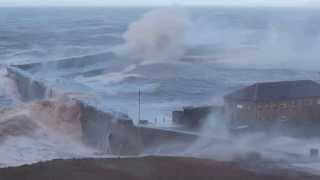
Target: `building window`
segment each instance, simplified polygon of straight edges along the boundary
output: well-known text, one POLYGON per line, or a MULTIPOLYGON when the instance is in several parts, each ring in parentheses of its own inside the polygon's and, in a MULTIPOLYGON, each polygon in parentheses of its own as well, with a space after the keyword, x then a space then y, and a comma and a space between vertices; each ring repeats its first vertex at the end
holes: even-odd
POLYGON ((282 108, 287 108, 287 104, 285 103, 280 103, 279 107, 282 108))
POLYGON ((297 101, 296 105, 299 106, 303 106, 304 102, 303 100, 297 100, 297 101))
POLYGON ((307 99, 305 100, 304 101, 304 105, 308 106, 312 105, 312 100, 311 99, 307 99))
POLYGON ((237 106, 235 106, 239 109, 243 109, 244 106, 241 104, 237 104, 237 106))

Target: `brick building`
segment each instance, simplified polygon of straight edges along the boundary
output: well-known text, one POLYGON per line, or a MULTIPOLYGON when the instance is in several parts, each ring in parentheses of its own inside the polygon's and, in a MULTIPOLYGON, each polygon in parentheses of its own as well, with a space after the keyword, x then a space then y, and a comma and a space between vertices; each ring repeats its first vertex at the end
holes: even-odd
POLYGON ((298 81, 266 82, 262 83, 257 83, 234 92, 225 96, 224 115, 226 119, 232 124, 241 125, 247 124, 261 126, 265 127, 276 123, 281 124, 288 124, 297 126, 306 125, 312 126, 319 123, 320 125, 320 84, 309 80, 300 80, 298 81))

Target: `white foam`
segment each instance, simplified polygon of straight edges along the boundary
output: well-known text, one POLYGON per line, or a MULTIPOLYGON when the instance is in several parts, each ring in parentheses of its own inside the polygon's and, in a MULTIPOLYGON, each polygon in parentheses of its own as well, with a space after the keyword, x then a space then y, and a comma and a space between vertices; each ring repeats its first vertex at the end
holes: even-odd
MULTIPOLYGON (((29 129, 29 131, 21 133, 19 127, 12 129, 9 134, 4 134, 8 131, 4 131, 0 133, 0 167, 12 166, 16 166, 55 159, 64 159, 86 157, 96 157, 96 153, 97 151, 83 144, 82 139, 82 132, 79 117, 80 110, 78 105, 74 102, 63 99, 55 99, 50 101, 36 102, 24 104, 21 104, 13 108, 0 110, 0 123, 11 121, 15 121, 14 126, 19 126, 24 127, 24 123, 32 122, 36 124, 35 129, 29 129), (31 118, 25 122, 23 118, 13 118, 18 116, 16 115, 25 115, 22 117, 31 118)), ((5 126, 5 124, 0 124, 0 125, 5 126)))
POLYGON ((7 73, 6 68, 2 68, 0 65, 0 105, 1 103, 1 99, 5 99, 4 98, 8 100, 8 99, 13 101, 17 101, 20 99, 19 95, 15 82, 11 79, 7 77, 7 73))
POLYGON ((93 150, 80 144, 75 141, 69 141, 66 138, 63 142, 61 138, 55 138, 51 136, 47 136, 46 134, 38 134, 30 137, 26 136, 18 137, 12 137, 4 142, 0 147, 0 156, 1 162, 0 166, 4 167, 11 166, 17 166, 21 165, 34 163, 42 161, 46 161, 54 159, 66 159, 93 156, 94 152, 93 150))

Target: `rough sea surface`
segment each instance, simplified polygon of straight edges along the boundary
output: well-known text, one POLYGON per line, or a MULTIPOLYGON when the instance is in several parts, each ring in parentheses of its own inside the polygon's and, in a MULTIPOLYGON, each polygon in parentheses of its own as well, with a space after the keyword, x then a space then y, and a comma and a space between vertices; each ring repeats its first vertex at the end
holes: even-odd
POLYGON ((195 8, 183 9, 184 14, 189 21, 188 27, 184 27, 185 35, 183 39, 184 56, 177 60, 169 60, 159 63, 142 63, 138 64, 125 57, 117 58, 105 53, 110 52, 114 48, 125 43, 123 35, 128 30, 129 25, 141 19, 145 13, 154 10, 150 8, 51 8, 40 7, 36 8, 0 8, 0 62, 4 64, 20 64, 61 60, 72 58, 86 59, 89 63, 85 66, 66 69, 62 69, 52 66, 46 66, 38 73, 52 78, 67 77, 71 81, 79 82, 91 88, 102 96, 106 105, 113 109, 129 113, 133 119, 137 119, 137 95, 140 88, 142 92, 143 117, 150 120, 159 119, 169 119, 170 111, 183 106, 221 103, 223 95, 237 88, 259 81, 310 79, 316 80, 320 79, 317 69, 319 64, 317 55, 320 48, 320 15, 319 11, 311 9, 257 8, 195 8), (86 55, 92 55, 89 59, 86 55))
MULTIPOLYGON (((180 30, 183 35, 179 49, 184 53, 176 59, 164 59, 160 61, 151 55, 141 61, 134 59, 118 50, 126 44, 128 39, 125 35, 131 28, 145 31, 138 31, 136 35, 140 37, 147 36, 151 38, 153 34, 148 34, 148 19, 154 20, 161 19, 154 16, 162 13, 153 13, 145 21, 141 21, 147 13, 158 8, 124 8, 98 7, 86 8, 58 7, 54 8, 42 7, 22 7, 18 8, 0 8, 0 106, 9 106, 19 102, 19 97, 12 81, 5 77, 4 65, 16 64, 42 63, 41 68, 30 72, 35 76, 43 78, 49 82, 62 81, 76 92, 84 92, 91 94, 96 103, 109 109, 126 113, 136 121, 138 116, 138 91, 142 91, 142 118, 165 125, 170 124, 171 111, 187 106, 222 104, 224 95, 239 88, 261 81, 303 80, 302 79, 320 80, 319 69, 320 65, 318 53, 320 49, 320 13, 317 9, 279 8, 179 8, 188 23, 180 30), (46 62, 57 61, 70 61, 75 62, 70 66, 64 67, 46 62), (138 28, 141 24, 147 27, 138 28)), ((59 150, 50 147, 55 144, 47 144, 47 139, 35 139, 27 137, 20 137, 0 145, 0 152, 13 152, 10 156, 1 157, 0 162, 10 162, 14 165, 29 162, 29 156, 33 160, 37 160, 51 153, 55 154, 54 158, 59 157, 59 150), (22 149, 36 153, 35 157, 26 155, 16 156, 22 149), (35 151, 31 148, 39 148, 35 151)), ((165 49, 171 39, 164 38, 161 47, 165 49)), ((163 24, 165 31, 177 26, 167 26, 163 24)), ((162 36, 162 32, 154 34, 162 36)), ((155 26, 160 23, 153 22, 155 26)))

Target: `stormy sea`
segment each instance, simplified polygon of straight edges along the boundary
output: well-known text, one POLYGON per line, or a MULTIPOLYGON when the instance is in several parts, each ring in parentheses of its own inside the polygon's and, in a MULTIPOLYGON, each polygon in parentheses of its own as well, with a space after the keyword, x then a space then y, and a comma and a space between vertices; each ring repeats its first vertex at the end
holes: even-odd
MULTIPOLYGON (((6 67, 10 65, 18 65, 36 77, 53 84, 57 82, 75 96, 79 96, 102 108, 117 112, 125 113, 137 123, 139 108, 139 91, 141 95, 141 119, 149 120, 154 126, 172 127, 171 112, 188 106, 223 105, 223 95, 240 88, 261 81, 308 80, 320 81, 319 63, 320 37, 320 13, 317 9, 283 8, 211 8, 200 7, 196 8, 172 7, 167 8, 149 7, 32 7, 8 8, 2 7, 0 11, 0 105, 2 114, 0 118, 0 166, 14 166, 58 158, 97 157, 95 150, 83 145, 78 139, 79 124, 62 121, 63 108, 74 110, 72 104, 60 104, 62 100, 54 100, 53 105, 45 105, 35 102, 27 105, 22 103, 20 95, 14 82, 7 76, 6 67), (33 64, 37 68, 29 68, 28 64, 33 64), (24 118, 27 113, 32 119, 24 118), (46 107, 55 106, 54 110, 46 107)), ((279 138, 259 144, 259 135, 242 141, 236 147, 243 150, 248 144, 256 144, 255 148, 267 149, 273 148, 277 151, 284 151, 294 153, 307 154, 311 147, 320 147, 320 141, 314 139, 303 141, 287 137, 279 138)), ((319 167, 320 166, 307 164, 313 168, 319 167)))

